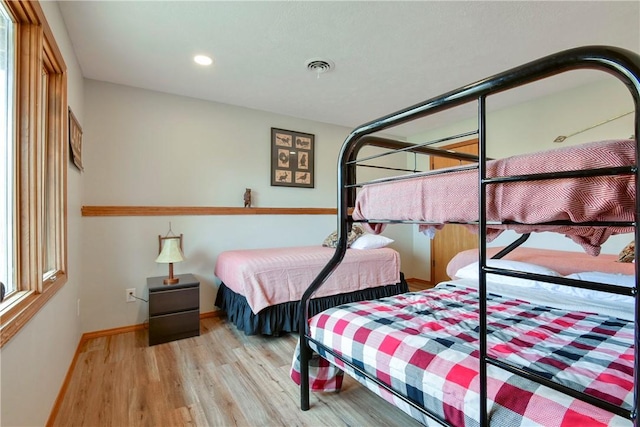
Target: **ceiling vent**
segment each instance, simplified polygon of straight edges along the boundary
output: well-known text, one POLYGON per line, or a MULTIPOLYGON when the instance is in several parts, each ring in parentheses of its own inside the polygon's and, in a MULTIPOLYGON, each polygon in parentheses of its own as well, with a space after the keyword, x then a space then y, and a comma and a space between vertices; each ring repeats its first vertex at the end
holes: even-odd
POLYGON ((317 74, 318 79, 321 74, 326 73, 333 69, 336 65, 332 61, 318 58, 314 58, 307 61, 306 64, 307 69, 317 74))

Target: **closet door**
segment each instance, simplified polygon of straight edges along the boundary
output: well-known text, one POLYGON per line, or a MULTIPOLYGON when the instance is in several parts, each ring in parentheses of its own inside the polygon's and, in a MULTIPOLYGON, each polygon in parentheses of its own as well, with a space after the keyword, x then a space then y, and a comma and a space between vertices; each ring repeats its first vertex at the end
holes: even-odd
MULTIPOLYGON (((478 239, 477 235, 470 232, 464 227, 460 225, 448 224, 443 229, 436 232, 436 235, 431 244, 431 283, 436 284, 450 279, 446 272, 446 267, 449 261, 459 252, 464 250, 478 247, 478 239)), ((443 148, 469 154, 478 154, 478 141, 476 139, 448 145, 443 148)), ((443 158, 431 157, 431 169, 436 169, 454 166, 467 163, 458 160, 443 158)))

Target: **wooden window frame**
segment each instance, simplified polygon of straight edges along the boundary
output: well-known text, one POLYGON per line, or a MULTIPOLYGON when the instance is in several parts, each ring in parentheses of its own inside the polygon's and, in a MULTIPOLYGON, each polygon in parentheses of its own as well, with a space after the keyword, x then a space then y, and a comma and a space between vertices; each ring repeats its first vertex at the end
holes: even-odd
POLYGON ((15 31, 15 117, 13 142, 15 146, 14 163, 14 234, 15 238, 14 267, 16 290, 0 306, 0 348, 12 338, 44 305, 67 281, 67 161, 68 157, 67 128, 67 72, 63 57, 56 43, 41 6, 37 1, 19 0, 1 0, 16 24, 15 31), (50 218, 48 237, 54 240, 48 249, 56 251, 52 259, 55 268, 45 275, 43 269, 45 233, 45 214, 50 218), (43 90, 42 79, 43 69, 48 75, 46 98, 47 104, 44 110, 39 104, 43 90), (43 176, 45 165, 50 169, 47 178, 43 176), (44 119, 45 131, 40 131, 44 119), (46 117, 42 117, 42 111, 46 111, 46 117), (45 203, 45 192, 49 203, 45 203))

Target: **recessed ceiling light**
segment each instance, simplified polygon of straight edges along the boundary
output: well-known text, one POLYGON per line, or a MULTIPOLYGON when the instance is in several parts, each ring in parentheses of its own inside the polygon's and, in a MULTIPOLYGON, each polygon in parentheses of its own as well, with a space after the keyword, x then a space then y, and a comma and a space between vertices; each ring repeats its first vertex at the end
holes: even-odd
POLYGON ((212 60, 210 57, 203 55, 197 55, 194 57, 194 61, 198 64, 206 66, 212 64, 212 60))

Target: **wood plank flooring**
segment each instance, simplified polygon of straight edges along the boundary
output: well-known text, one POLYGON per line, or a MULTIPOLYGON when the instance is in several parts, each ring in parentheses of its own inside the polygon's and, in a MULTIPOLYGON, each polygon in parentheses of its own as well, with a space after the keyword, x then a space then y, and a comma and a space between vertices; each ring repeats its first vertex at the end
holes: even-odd
POLYGON ((297 339, 295 335, 276 337, 246 336, 227 322, 225 316, 202 319, 200 336, 149 347, 147 343, 147 331, 143 330, 87 340, 80 350, 76 365, 53 425, 58 426, 315 426, 419 426, 415 420, 366 389, 354 380, 346 376, 341 393, 312 393, 310 411, 299 410, 299 389, 289 377, 290 363, 297 339))

